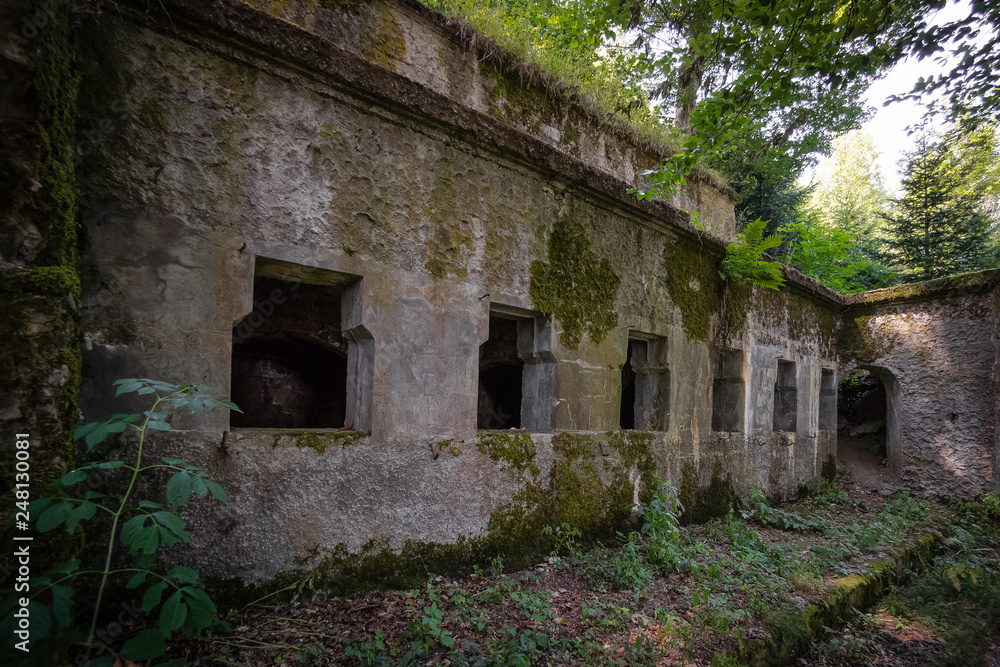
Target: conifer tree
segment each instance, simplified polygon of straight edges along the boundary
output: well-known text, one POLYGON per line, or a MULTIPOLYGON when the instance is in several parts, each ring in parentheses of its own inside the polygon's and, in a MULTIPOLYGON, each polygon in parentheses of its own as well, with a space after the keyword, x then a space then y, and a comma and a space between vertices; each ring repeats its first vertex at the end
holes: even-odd
POLYGON ((945 139, 935 142, 924 136, 918 142, 917 148, 907 155, 908 162, 902 183, 903 196, 894 201, 894 211, 887 216, 890 255, 900 268, 902 282, 926 280, 962 272, 979 270, 996 266, 997 250, 990 240, 990 220, 982 208, 981 198, 967 187, 970 166, 960 153, 956 154, 953 147, 961 144, 945 139))

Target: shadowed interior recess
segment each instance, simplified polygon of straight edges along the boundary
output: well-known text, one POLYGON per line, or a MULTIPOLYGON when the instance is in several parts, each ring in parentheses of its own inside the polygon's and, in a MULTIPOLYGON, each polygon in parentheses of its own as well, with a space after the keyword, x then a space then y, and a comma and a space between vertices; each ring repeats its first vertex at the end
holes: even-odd
POLYGON ((233 341, 231 397, 244 411, 231 413, 231 426, 267 428, 339 428, 345 426, 347 370, 347 345, 340 332, 340 291, 337 287, 312 285, 258 276, 254 283, 254 311, 233 329, 233 341))
POLYGON ((489 338, 480 348, 480 354, 477 423, 478 429, 498 429, 521 428, 521 413, 523 370, 524 362, 517 354, 517 321, 491 315, 489 322, 489 338))

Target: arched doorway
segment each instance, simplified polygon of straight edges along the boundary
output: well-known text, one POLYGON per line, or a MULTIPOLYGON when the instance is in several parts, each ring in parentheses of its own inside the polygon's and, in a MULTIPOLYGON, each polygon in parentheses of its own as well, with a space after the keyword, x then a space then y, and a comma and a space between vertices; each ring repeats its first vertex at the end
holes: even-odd
POLYGON ((867 366, 856 368, 846 375, 839 385, 837 406, 838 418, 838 461, 850 472, 856 483, 876 491, 882 491, 895 486, 900 470, 900 448, 899 425, 896 412, 897 405, 898 381, 888 369, 867 366))

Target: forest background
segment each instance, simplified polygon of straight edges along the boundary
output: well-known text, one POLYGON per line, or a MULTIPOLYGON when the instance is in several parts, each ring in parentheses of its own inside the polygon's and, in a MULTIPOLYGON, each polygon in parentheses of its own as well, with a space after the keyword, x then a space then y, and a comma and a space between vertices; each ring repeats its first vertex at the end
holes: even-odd
POLYGON ((590 107, 624 120, 642 133, 665 144, 671 155, 634 190, 639 198, 669 197, 692 169, 707 169, 726 180, 737 196, 738 227, 754 233, 760 219, 774 258, 844 293, 998 267, 1000 263, 1000 152, 997 139, 1000 57, 1000 5, 980 0, 949 6, 937 0, 429 0, 437 10, 463 20, 576 93, 590 107), (887 105, 914 99, 925 105, 925 118, 911 130, 912 148, 903 154, 899 189, 887 188, 873 137, 859 130, 875 110, 865 103, 865 92, 906 60, 926 62, 929 75, 918 80, 911 90, 884 100, 887 105))

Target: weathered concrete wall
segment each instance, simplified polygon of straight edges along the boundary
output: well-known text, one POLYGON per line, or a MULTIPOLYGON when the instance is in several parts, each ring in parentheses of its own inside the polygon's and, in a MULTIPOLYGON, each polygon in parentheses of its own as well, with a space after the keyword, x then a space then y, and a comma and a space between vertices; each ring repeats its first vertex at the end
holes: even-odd
POLYGON ((884 384, 887 392, 887 445, 889 466, 907 486, 922 494, 966 496, 997 489, 995 468, 998 395, 996 381, 997 352, 996 331, 998 316, 996 294, 1000 271, 991 271, 874 291, 849 297, 841 328, 841 350, 844 361, 874 371, 884 384))
MULTIPOLYGON (((717 276, 723 243, 695 233, 677 207, 637 202, 627 191, 648 150, 620 138, 595 148, 602 127, 584 116, 517 121, 538 110, 509 91, 500 115, 475 90, 491 77, 433 17, 409 4, 363 3, 348 11, 313 9, 313 33, 237 2, 166 2, 171 21, 125 7, 85 30, 83 122, 115 121, 81 168, 87 238, 83 323, 88 377, 80 402, 88 420, 126 409, 109 401, 111 381, 134 375, 205 384, 226 392, 231 384, 234 327, 268 330, 261 322, 287 299, 253 293, 255 275, 342 289, 340 313, 329 313, 347 342, 347 421, 354 431, 233 428, 222 411, 180 421, 159 444, 204 462, 231 493, 226 509, 192 513, 193 560, 204 574, 261 584, 296 569, 318 568, 331 584, 393 583, 499 552, 523 558, 538 544, 542 526, 570 520, 596 535, 622 527, 637 499, 648 498, 654 473, 675 483, 690 506, 709 512, 714 501, 749 482, 784 497, 831 467, 831 432, 818 429, 818 389, 822 368, 835 369, 836 297, 795 273, 784 291, 732 290, 717 276), (479 350, 489 335, 490 315, 517 319, 517 354, 525 363, 521 415, 531 433, 477 431, 479 350), (656 358, 639 371, 657 374, 654 431, 620 432, 622 375, 629 339, 646 341, 656 358), (738 423, 721 433, 712 431, 713 392, 722 350, 744 351, 735 373, 738 423), (778 360, 793 364, 796 432, 773 432, 778 360), (567 121, 575 123, 580 138, 561 143, 567 121)), ((731 206, 699 186, 685 194, 723 221, 731 218, 731 206)))
MULTIPOLYGON (((445 19, 414 0, 391 2, 314 2, 310 0, 294 0, 277 3, 266 0, 254 0, 248 4, 310 31, 365 60, 391 70, 464 107, 487 114, 629 185, 641 182, 639 171, 657 166, 665 155, 671 155, 676 149, 639 132, 621 118, 609 116, 534 65, 526 64, 460 22, 445 19)), ((725 240, 735 236, 735 215, 723 181, 701 168, 671 201, 679 209, 698 212, 708 231, 725 240)))
MULTIPOLYGON (((80 282, 77 269, 77 198, 75 168, 76 75, 73 64, 68 3, 39 3, 5 0, 0 3, 0 35, 4 35, 0 58, 0 180, 3 184, 0 200, 0 413, 0 500, 13 509, 15 483, 29 480, 32 498, 45 494, 48 484, 66 472, 73 463, 71 435, 78 418, 76 396, 81 375, 77 317, 80 282), (15 441, 26 437, 30 441, 27 473, 15 479, 15 441)), ((47 564, 67 559, 74 553, 71 539, 50 535, 43 537, 33 564, 41 572, 47 564)), ((13 513, 5 511, 0 530, 5 542, 13 528, 13 513)))

